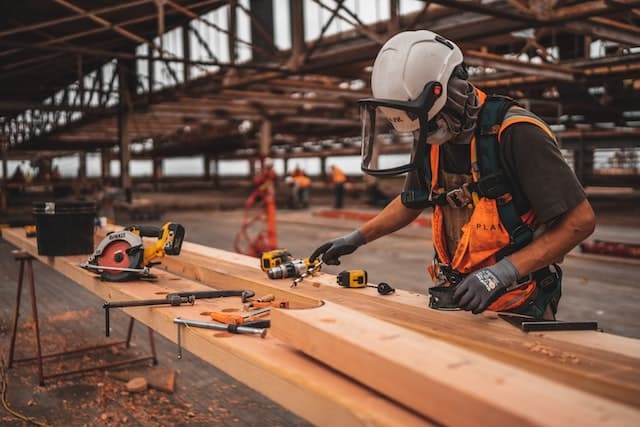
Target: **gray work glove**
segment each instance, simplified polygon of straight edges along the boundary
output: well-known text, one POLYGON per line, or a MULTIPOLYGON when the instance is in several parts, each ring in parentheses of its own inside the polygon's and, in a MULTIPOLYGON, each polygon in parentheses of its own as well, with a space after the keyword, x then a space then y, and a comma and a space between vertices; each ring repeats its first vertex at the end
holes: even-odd
POLYGON ((340 265, 339 257, 343 255, 351 254, 360 246, 366 243, 363 234, 358 230, 356 230, 346 235, 324 243, 313 252, 309 259, 312 262, 321 255, 324 263, 330 265, 340 265))
POLYGON ((482 313, 493 302, 506 292, 507 288, 518 280, 519 274, 517 270, 511 261, 505 257, 495 264, 489 267, 483 268, 468 275, 456 288, 453 297, 459 307, 475 314, 482 313))

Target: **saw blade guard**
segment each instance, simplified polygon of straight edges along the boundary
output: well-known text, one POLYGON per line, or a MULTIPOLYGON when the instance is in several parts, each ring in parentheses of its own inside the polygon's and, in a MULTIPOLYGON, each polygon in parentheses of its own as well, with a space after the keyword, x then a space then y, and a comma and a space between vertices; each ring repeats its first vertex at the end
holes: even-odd
POLYGON ((100 274, 103 280, 114 281, 125 281, 130 279, 135 273, 129 271, 113 269, 119 267, 125 269, 141 269, 143 257, 142 240, 139 236, 129 231, 124 231, 109 233, 99 245, 89 263, 99 267, 109 267, 109 270, 102 270, 100 274))

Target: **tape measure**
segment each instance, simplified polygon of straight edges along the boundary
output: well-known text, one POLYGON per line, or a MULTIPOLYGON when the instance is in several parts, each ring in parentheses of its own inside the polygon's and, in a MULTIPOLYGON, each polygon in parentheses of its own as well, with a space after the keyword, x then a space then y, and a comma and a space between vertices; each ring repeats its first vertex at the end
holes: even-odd
POLYGON ((364 270, 344 270, 336 275, 337 282, 339 286, 347 288, 360 288, 369 287, 376 288, 381 295, 387 295, 395 292, 395 289, 386 283, 381 281, 378 285, 368 285, 368 273, 364 270))

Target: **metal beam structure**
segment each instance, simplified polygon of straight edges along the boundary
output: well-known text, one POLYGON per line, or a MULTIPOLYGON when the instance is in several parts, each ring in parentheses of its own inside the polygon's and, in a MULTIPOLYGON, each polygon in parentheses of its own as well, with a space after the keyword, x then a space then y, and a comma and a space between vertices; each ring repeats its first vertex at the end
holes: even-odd
POLYGON ((149 148, 135 156, 157 157, 201 153, 221 158, 239 158, 252 150, 251 156, 265 154, 264 127, 267 122, 270 133, 270 156, 356 154, 359 122, 356 100, 369 96, 370 67, 381 44, 393 33, 408 29, 431 29, 457 42, 463 49, 473 82, 482 89, 533 101, 532 109, 570 133, 579 125, 581 138, 566 139, 566 147, 573 149, 580 144, 596 145, 590 135, 602 142, 598 122, 615 123, 608 140, 612 146, 629 146, 637 136, 640 95, 640 15, 635 11, 640 5, 638 0, 586 1, 501 0, 493 2, 449 0, 424 1, 423 9, 403 15, 399 0, 388 0, 388 20, 364 23, 364 7, 338 0, 288 0, 290 48, 282 48, 275 44, 275 14, 271 0, 241 3, 236 0, 140 0, 97 8, 88 0, 27 1, 13 6, 5 23, 0 24, 0 92, 0 132, 8 144, 9 157, 28 150, 99 151, 119 146, 121 161, 125 162, 129 144, 153 140, 149 148), (124 89, 118 71, 134 69, 136 63, 149 69, 142 75, 129 74, 124 89), (181 55, 176 54, 167 35, 178 28, 181 55), (309 40, 304 22, 318 21, 318 36, 309 40), (588 55, 591 41, 601 40, 602 58, 588 55), (542 106, 545 102, 557 106, 554 118, 542 106), (249 37, 237 25, 242 20, 250 24, 249 37), (250 58, 240 56, 240 48, 250 50, 250 58), (227 17, 219 23, 208 12, 227 17), (206 59, 192 53, 203 48, 206 59), (146 46, 146 54, 136 51, 136 46, 146 46), (181 64, 181 73, 174 72, 176 64, 181 64), (320 12, 317 17, 308 16, 314 10, 320 12), (338 24, 344 31, 332 33, 338 24))

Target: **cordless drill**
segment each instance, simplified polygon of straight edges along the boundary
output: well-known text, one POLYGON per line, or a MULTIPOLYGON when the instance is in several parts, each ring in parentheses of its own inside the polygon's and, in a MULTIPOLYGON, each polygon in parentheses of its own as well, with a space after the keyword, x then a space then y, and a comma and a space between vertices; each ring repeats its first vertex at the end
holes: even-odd
POLYGON ((311 267, 316 265, 319 261, 317 260, 311 263, 308 258, 303 259, 294 259, 290 260, 272 268, 267 271, 268 277, 271 279, 284 279, 294 277, 299 277, 304 273, 311 267))

